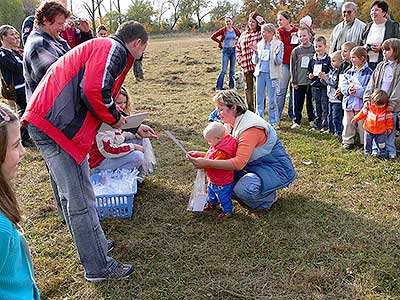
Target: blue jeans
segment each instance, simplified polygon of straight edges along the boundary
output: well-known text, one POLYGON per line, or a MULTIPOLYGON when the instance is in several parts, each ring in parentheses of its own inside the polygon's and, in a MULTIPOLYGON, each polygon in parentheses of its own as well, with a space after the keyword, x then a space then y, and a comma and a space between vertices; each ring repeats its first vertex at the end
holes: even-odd
POLYGON ((312 103, 312 96, 311 89, 309 85, 301 85, 297 87, 299 88, 298 89, 294 89, 294 110, 295 116, 293 120, 296 123, 300 125, 301 124, 303 105, 304 107, 304 101, 306 97, 306 107, 308 119, 309 122, 314 121, 315 118, 314 111, 312 103))
MULTIPOLYGON (((385 140, 387 155, 396 157, 397 155, 396 145, 395 144, 396 130, 398 122, 398 116, 399 112, 392 112, 393 116, 393 121, 394 127, 391 133, 386 135, 386 139, 385 140)), ((373 151, 374 153, 378 153, 378 149, 375 143, 373 143, 373 151)))
POLYGON ((235 53, 235 47, 225 47, 221 50, 222 54, 222 68, 218 77, 216 85, 216 89, 223 89, 224 82, 224 78, 227 70, 228 65, 228 61, 230 66, 229 73, 229 87, 230 89, 234 88, 234 83, 233 78, 235 71, 235 64, 236 60, 235 53))
POLYGON ((328 105, 327 88, 325 87, 311 87, 312 95, 312 100, 314 111, 316 115, 316 117, 314 121, 314 125, 317 129, 321 129, 322 128, 327 129, 328 127, 328 105))
POLYGON ((234 187, 233 191, 234 195, 242 201, 248 206, 253 209, 257 208, 260 209, 266 209, 270 208, 275 201, 276 197, 276 190, 266 195, 261 194, 262 186, 262 182, 258 175, 251 173, 247 173, 237 181, 234 187))
POLYGON ((277 93, 277 101, 279 109, 279 115, 281 118, 285 104, 288 89, 288 85, 289 87, 289 96, 288 111, 288 115, 290 119, 294 119, 294 112, 292 86, 290 85, 289 86, 290 79, 290 65, 288 64, 282 64, 281 72, 280 85, 279 91, 277 93))
POLYGON ((214 205, 218 203, 218 201, 220 202, 223 212, 228 213, 232 213, 233 209, 233 207, 231 198, 234 184, 232 183, 225 185, 218 185, 209 183, 208 186, 208 202, 214 205))
POLYGON ((61 201, 64 217, 77 249, 82 264, 85 270, 86 275, 93 277, 100 277, 107 276, 115 269, 117 262, 112 258, 107 255, 107 241, 101 226, 95 207, 95 197, 92 186, 89 179, 89 168, 87 158, 80 165, 54 141, 44 133, 29 123, 28 130, 30 135, 35 142, 48 166, 51 175, 57 185, 61 201))
POLYGON ((365 130, 364 133, 364 154, 365 156, 369 156, 372 152, 372 147, 373 141, 377 147, 377 154, 381 157, 386 158, 387 156, 386 149, 386 145, 385 141, 386 137, 386 133, 376 134, 371 133, 365 130))
POLYGON ((280 116, 279 111, 277 100, 277 91, 279 91, 279 80, 271 80, 269 72, 260 72, 256 79, 256 104, 257 106, 256 111, 259 116, 263 118, 264 116, 265 105, 266 97, 266 88, 268 95, 268 108, 269 122, 272 124, 278 124, 280 120, 280 116))
POLYGON ((329 132, 332 133, 336 134, 341 136, 343 128, 342 122, 343 118, 343 114, 342 103, 335 103, 329 102, 329 109, 328 120, 329 132))

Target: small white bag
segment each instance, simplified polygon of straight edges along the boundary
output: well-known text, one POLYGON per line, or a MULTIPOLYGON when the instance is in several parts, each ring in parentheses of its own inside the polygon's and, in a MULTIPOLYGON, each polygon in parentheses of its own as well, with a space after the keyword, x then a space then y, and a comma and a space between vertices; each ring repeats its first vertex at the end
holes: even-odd
POLYGON ((143 166, 142 164, 144 174, 147 175, 154 174, 156 170, 156 160, 152 146, 149 138, 143 138, 142 143, 142 145, 144 149, 144 155, 143 166))
POLYGON ((198 168, 196 177, 194 182, 194 186, 189 200, 187 210, 190 211, 199 212, 203 211, 205 206, 207 202, 207 188, 206 173, 203 169, 199 169, 198 168))

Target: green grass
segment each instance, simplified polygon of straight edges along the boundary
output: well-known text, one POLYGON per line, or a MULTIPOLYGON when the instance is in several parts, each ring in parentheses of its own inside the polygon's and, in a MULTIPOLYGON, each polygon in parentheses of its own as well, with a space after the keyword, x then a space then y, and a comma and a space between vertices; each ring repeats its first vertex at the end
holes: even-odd
POLYGON ((160 133, 160 140, 153 143, 158 161, 157 176, 147 178, 135 197, 134 216, 127 220, 107 219, 102 224, 107 236, 117 242, 113 257, 124 262, 134 262, 136 271, 130 280, 97 284, 87 283, 70 235, 58 216, 44 165, 38 152, 29 151, 16 180, 16 188, 27 219, 24 225, 33 256, 37 280, 43 299, 282 299, 400 299, 400 245, 399 162, 363 159, 361 148, 346 153, 335 138, 308 131, 306 127, 293 131, 288 120, 284 120, 279 135, 292 158, 299 178, 288 188, 279 191, 279 201, 268 212, 253 212, 241 207, 236 201, 234 217, 220 224, 215 221, 217 214, 195 214, 185 211, 196 172, 176 146, 162 132, 170 129, 188 149, 208 149, 201 135, 209 113, 213 108, 212 91, 220 67, 220 53, 210 39, 204 36, 188 36, 179 38, 151 40, 144 60, 145 82, 135 83, 130 73, 127 84, 133 97, 133 106, 136 111, 150 111, 148 123, 160 133))

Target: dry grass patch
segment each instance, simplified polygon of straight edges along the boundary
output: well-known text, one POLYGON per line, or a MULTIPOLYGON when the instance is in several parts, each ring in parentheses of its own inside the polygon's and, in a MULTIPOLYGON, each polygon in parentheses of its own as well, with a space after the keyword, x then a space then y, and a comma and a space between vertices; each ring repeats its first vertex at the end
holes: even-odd
POLYGON ((207 149, 201 133, 207 122, 208 115, 213 108, 212 95, 220 64, 220 53, 209 38, 204 36, 190 36, 181 38, 151 40, 144 61, 145 81, 140 83, 133 82, 131 73, 127 84, 133 97, 133 108, 138 111, 150 111, 149 122, 160 134, 160 140, 154 143, 158 164, 157 176, 147 178, 135 198, 135 215, 129 220, 105 220, 102 225, 108 237, 116 240, 115 259, 136 264, 136 271, 130 280, 93 285, 84 281, 82 269, 70 236, 57 215, 45 168, 38 153, 30 151, 21 169, 16 186, 28 220, 24 223, 33 254, 38 283, 44 299, 266 299, 400 299, 399 194, 400 163, 363 158, 361 149, 345 153, 335 139, 303 129, 292 131, 288 120, 284 121, 279 134, 292 158, 299 176, 293 185, 279 192, 280 201, 268 212, 258 213, 247 210, 236 203, 234 217, 219 225, 215 221, 216 214, 193 214, 185 211, 196 170, 183 157, 181 151, 163 134, 163 130, 171 130, 188 149, 207 149))

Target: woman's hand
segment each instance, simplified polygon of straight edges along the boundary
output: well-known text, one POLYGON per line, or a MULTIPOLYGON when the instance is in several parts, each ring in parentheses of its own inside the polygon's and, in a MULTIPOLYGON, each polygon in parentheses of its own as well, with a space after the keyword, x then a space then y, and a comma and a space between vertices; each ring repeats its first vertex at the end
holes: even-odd
POLYGON ((141 124, 138 129, 137 132, 138 135, 142 138, 147 138, 158 139, 158 135, 155 132, 151 127, 147 125, 141 124))
POLYGON ((144 147, 141 145, 137 144, 133 144, 134 148, 134 150, 141 151, 143 154, 144 152, 144 147))
POLYGON ((381 44, 375 44, 371 45, 371 50, 375 52, 376 53, 380 52, 381 50, 381 44))

